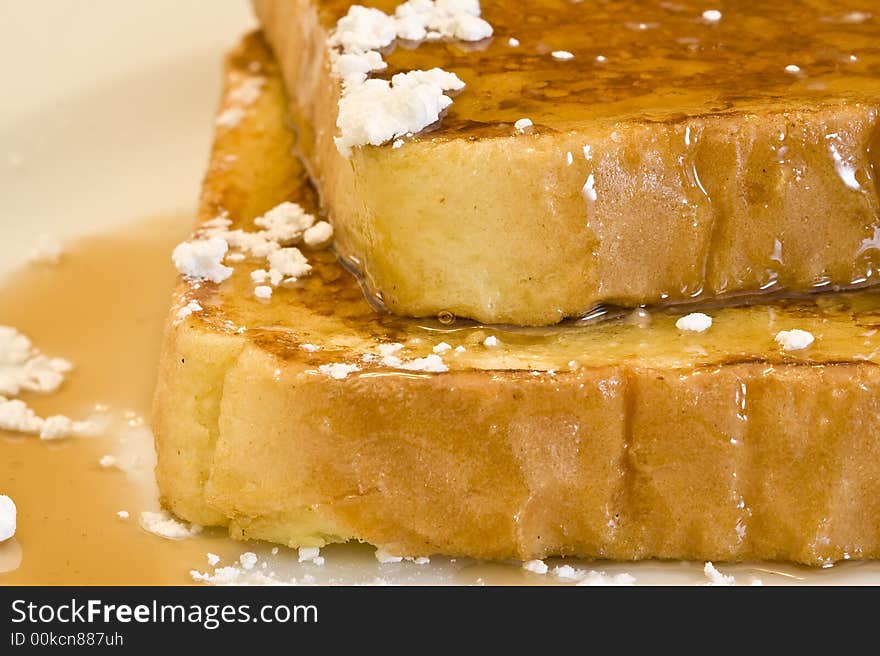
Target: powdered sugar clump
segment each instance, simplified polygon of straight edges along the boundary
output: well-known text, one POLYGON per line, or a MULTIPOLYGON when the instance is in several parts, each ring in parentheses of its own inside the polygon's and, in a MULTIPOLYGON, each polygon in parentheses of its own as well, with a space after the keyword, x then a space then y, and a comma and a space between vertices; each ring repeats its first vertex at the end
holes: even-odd
POLYGON ((714 565, 712 562, 706 562, 704 568, 704 573, 709 582, 707 585, 714 586, 732 586, 736 585, 736 579, 732 576, 722 574, 714 565))
POLYGON ((218 237, 212 237, 207 239, 184 242, 178 245, 172 253, 172 260, 179 273, 190 280, 204 280, 219 283, 227 279, 232 275, 233 269, 222 264, 224 258, 230 246, 225 240, 218 237))
POLYGON ((140 524, 143 529, 160 537, 173 540, 179 540, 188 538, 198 534, 202 531, 201 527, 195 524, 189 525, 177 520, 165 511, 151 512, 153 511, 146 511, 141 513, 140 518, 140 524))
POLYGON ((465 84, 457 75, 437 68, 426 71, 420 70, 398 73, 391 81, 368 78, 371 73, 385 69, 387 65, 379 51, 400 39, 411 41, 435 40, 444 38, 477 41, 491 37, 492 26, 481 18, 480 3, 476 0, 410 0, 398 6, 392 16, 377 9, 354 5, 339 21, 328 43, 332 50, 333 72, 342 82, 342 95, 339 103, 337 148, 344 157, 350 157, 354 148, 367 145, 378 146, 424 129, 440 120, 441 113, 453 103, 446 93, 463 89, 465 84))
POLYGON ((432 373, 441 373, 449 371, 449 369, 440 356, 436 354, 431 354, 423 358, 418 358, 402 364, 399 368, 409 371, 422 371, 432 373))
POLYGON ((236 127, 245 117, 247 108, 253 105, 259 98, 266 84, 266 79, 261 76, 243 75, 237 71, 230 74, 229 84, 231 88, 226 97, 227 106, 217 117, 215 122, 218 128, 231 129, 236 127))
POLYGON ((17 509, 15 504, 10 497, 4 495, 0 495, 0 542, 3 542, 11 538, 15 535, 17 523, 17 509))
POLYGON ((72 369, 72 364, 63 358, 49 358, 36 349, 28 338, 13 328, 0 325, 0 394, 12 396, 18 395, 21 391, 50 393, 54 391, 63 383, 64 375, 72 369))
POLYGON ((332 363, 334 364, 323 365, 318 368, 320 372, 336 380, 343 380, 351 374, 355 373, 361 369, 357 365, 341 363, 332 363))
POLYGON ((342 155, 350 156, 353 147, 368 145, 378 146, 411 132, 417 132, 438 121, 441 113, 453 103, 445 93, 462 89, 466 85, 454 74, 437 68, 427 71, 412 71, 395 75, 391 80, 368 79, 347 89, 340 100, 338 123, 341 134, 335 141, 342 155))
POLYGON ((370 51, 377 51, 391 44, 397 37, 397 24, 395 18, 378 9, 365 7, 360 5, 353 5, 345 16, 339 19, 335 30, 330 39, 330 45, 341 49, 342 53, 362 53, 370 51))
POLYGON ((449 367, 445 363, 440 354, 436 351, 424 357, 411 359, 403 359, 399 354, 405 347, 400 343, 392 343, 388 344, 380 344, 377 348, 378 354, 368 353, 363 356, 363 360, 369 363, 378 362, 387 367, 407 371, 433 373, 443 373, 449 371, 449 367))
POLYGON ((546 574, 549 569, 548 565, 542 560, 531 560, 523 563, 523 569, 527 571, 542 575, 546 574))
POLYGON ((452 38, 467 41, 478 41, 492 36, 493 31, 491 25, 480 17, 481 13, 479 0, 410 0, 397 7, 395 14, 397 33, 398 38, 415 41, 432 40, 444 38, 452 38))
POLYGON ((39 417, 23 400, 8 397, 18 396, 22 392, 51 393, 57 390, 65 380, 65 375, 72 370, 72 364, 65 359, 48 357, 35 348, 27 337, 11 327, 0 326, 0 430, 36 435, 45 440, 59 439, 76 434, 93 434, 99 430, 97 424, 91 421, 75 421, 65 416, 57 415, 46 418, 39 417))
POLYGON ((311 248, 320 248, 329 244, 333 237, 334 232, 331 224, 325 221, 321 221, 308 228, 303 234, 303 240, 306 245, 311 248))
POLYGON ((794 329, 789 331, 781 331, 776 335, 775 340, 785 351, 793 351, 802 350, 807 348, 814 343, 815 337, 810 332, 798 329, 794 329))
POLYGON ((177 311, 176 315, 177 321, 182 321, 195 313, 203 311, 203 308, 199 302, 194 300, 191 300, 177 311))
POLYGON ((291 247, 280 249, 270 254, 268 258, 268 262, 270 266, 270 281, 272 270, 279 272, 285 279, 294 280, 309 274, 312 268, 308 261, 299 249, 291 247))
POLYGON ((678 329, 685 332, 693 332, 702 333, 709 329, 713 323, 713 318, 703 313, 692 313, 678 319, 675 324, 678 329))
MULTIPOLYGON (((232 275, 233 269, 223 264, 224 260, 231 262, 241 262, 248 258, 263 259, 267 266, 251 272, 255 296, 261 300, 271 300, 273 288, 283 284, 291 284, 311 273, 312 268, 306 257, 296 246, 302 242, 314 249, 326 247, 333 238, 333 230, 329 223, 321 221, 294 202, 283 202, 253 221, 258 230, 233 229, 231 220, 224 215, 203 223, 192 239, 177 246, 172 257, 179 272, 190 281, 222 282, 232 275)), ((177 317, 180 321, 203 308, 196 302, 191 301, 179 309, 177 317)))

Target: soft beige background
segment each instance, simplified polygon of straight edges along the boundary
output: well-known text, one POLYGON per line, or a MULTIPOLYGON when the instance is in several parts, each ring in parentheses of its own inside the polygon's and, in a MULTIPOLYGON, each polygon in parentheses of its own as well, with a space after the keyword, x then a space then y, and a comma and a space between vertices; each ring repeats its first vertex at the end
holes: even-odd
POLYGON ((193 208, 207 155, 218 88, 222 54, 253 21, 245 0, 1 0, 0 9, 0 79, 3 85, 0 121, 0 273, 19 263, 42 232, 59 237, 100 229, 128 220, 193 208))

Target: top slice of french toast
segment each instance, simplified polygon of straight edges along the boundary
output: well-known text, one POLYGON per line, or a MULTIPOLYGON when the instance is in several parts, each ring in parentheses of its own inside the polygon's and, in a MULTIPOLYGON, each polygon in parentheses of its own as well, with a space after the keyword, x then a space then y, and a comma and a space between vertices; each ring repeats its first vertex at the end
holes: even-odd
POLYGON ((880 22, 866 1, 784 0, 770 4, 731 0, 715 11, 702 2, 570 2, 565 0, 483 1, 482 16, 494 33, 476 42, 482 31, 439 27, 422 42, 395 38, 374 54, 370 81, 393 80, 367 99, 353 95, 339 56, 371 52, 351 34, 375 35, 415 11, 469 11, 479 3, 373 1, 368 14, 341 0, 254 0, 254 5, 290 88, 302 152, 337 231, 337 247, 393 313, 426 317, 445 312, 490 323, 549 324, 584 313, 600 303, 628 306, 689 302, 735 295, 871 284, 878 259, 880 212, 877 177, 880 22), (402 92, 383 102, 410 78, 393 76, 435 68, 455 74, 465 85, 424 131, 404 132, 407 122, 387 122, 412 97, 402 92), (353 97, 342 115, 339 102, 353 97))

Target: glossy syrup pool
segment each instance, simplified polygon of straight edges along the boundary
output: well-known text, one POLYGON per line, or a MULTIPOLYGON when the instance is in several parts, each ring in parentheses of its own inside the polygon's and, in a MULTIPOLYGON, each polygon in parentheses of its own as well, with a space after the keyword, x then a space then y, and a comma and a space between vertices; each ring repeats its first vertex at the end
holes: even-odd
MULTIPOLYGON (((151 467, 152 447, 147 427, 161 332, 175 278, 167 254, 189 232, 190 218, 178 216, 151 220, 118 234, 91 237, 71 244, 59 265, 30 265, 6 278, 0 287, 0 324, 14 326, 29 336, 44 353, 70 358, 76 367, 61 390, 54 395, 24 397, 40 414, 65 413, 79 418, 92 412, 96 404, 105 404, 114 421, 105 437, 75 438, 55 443, 8 433, 0 433, 0 492, 11 495, 19 507, 17 537, 0 545, 0 584, 183 584, 191 582, 189 570, 209 571, 205 556, 209 551, 222 557, 221 565, 233 564, 243 551, 254 550, 279 580, 311 584, 357 583, 506 584, 542 585, 565 582, 552 575, 541 576, 525 572, 515 563, 478 563, 466 560, 435 559, 427 567, 409 563, 380 565, 374 559, 371 547, 346 544, 325 549, 326 565, 298 564, 295 551, 284 549, 272 556, 272 545, 235 543, 218 530, 180 541, 170 541, 147 533, 138 526, 139 511, 157 508, 151 467), (114 454, 123 468, 104 469, 97 463, 104 454, 114 454), (129 520, 118 519, 118 510, 129 510, 129 520)), ((880 580, 880 565, 852 563, 822 571, 786 566, 738 565, 719 568, 746 584, 756 577, 767 583, 848 583, 880 580)), ((570 560, 563 561, 581 569, 634 574, 638 583, 705 583, 701 564, 648 562, 636 564, 590 563, 570 560)))

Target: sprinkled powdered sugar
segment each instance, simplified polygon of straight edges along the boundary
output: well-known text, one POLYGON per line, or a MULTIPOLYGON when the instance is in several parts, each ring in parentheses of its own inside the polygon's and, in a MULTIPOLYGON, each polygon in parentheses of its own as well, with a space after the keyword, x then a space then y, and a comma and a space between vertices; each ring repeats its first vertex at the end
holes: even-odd
POLYGON ((635 584, 636 580, 632 575, 625 573, 610 575, 602 571, 578 569, 569 565, 561 565, 551 569, 543 560, 531 560, 523 563, 523 569, 536 574, 543 575, 550 573, 559 580, 567 582, 573 582, 580 586, 630 586, 635 584))
POLYGON ((202 527, 195 524, 189 525, 177 520, 165 511, 151 512, 153 511, 146 511, 141 513, 140 518, 140 526, 146 531, 163 538, 174 540, 186 539, 198 534, 202 531, 202 527))
POLYGON ((452 104, 452 100, 444 92, 461 90, 465 84, 454 74, 435 68, 427 71, 413 71, 395 74, 390 81, 378 79, 368 79, 357 85, 346 87, 339 103, 339 116, 337 124, 341 134, 336 140, 337 146, 344 156, 349 157, 353 147, 368 145, 378 146, 409 132, 417 132, 438 121, 441 112, 452 104))
POLYGON ((776 335, 775 340, 785 351, 795 351, 805 349, 812 345, 815 340, 814 336, 810 332, 798 329, 787 331, 781 331, 776 335))
POLYGON ((399 343, 391 344, 380 344, 377 348, 378 354, 368 353, 362 356, 363 361, 369 363, 378 361, 384 366, 406 371, 436 373, 443 373, 450 370, 439 354, 449 349, 434 350, 434 352, 424 357, 406 360, 397 355, 405 346, 399 343))
MULTIPOLYGON (((352 5, 345 16, 339 19, 335 31, 330 37, 329 46, 339 48, 342 54, 348 54, 359 53, 378 61, 374 55, 366 55, 366 53, 379 50, 391 44, 397 37, 397 27, 395 19, 379 9, 369 8, 359 5, 352 5)), ((374 53, 381 59, 379 52, 374 53)))
POLYGON ((243 76, 237 72, 230 74, 230 83, 231 89, 226 97, 228 106, 218 115, 215 121, 216 126, 220 128, 229 129, 236 127, 245 116, 246 109, 255 103, 259 98, 266 83, 266 79, 261 76, 243 76))
POLYGON ((67 417, 59 415, 44 418, 40 417, 23 401, 11 397, 17 396, 22 392, 53 393, 63 384, 66 374, 72 370, 72 364, 65 359, 47 357, 34 347, 29 339, 11 327, 0 326, 0 430, 38 435, 45 440, 59 439, 77 434, 92 435, 101 429, 95 421, 75 421, 67 417))
POLYGON ((320 555, 320 548, 316 547, 300 547, 298 550, 298 562, 304 562, 311 561, 320 555))
POLYGON ((392 367, 399 367, 402 363, 402 361, 396 354, 404 348, 404 345, 400 343, 393 343, 389 344, 380 344, 377 349, 384 365, 392 367))
POLYGON ((232 107, 225 110, 218 115, 215 121, 215 125, 220 128, 224 128, 228 129, 237 126, 241 121, 244 118, 245 112, 241 107, 232 107))
POLYGON ((256 554, 252 552, 246 552, 240 555, 239 561, 242 567, 245 571, 249 571, 253 569, 256 565, 258 561, 258 558, 256 554))
POLYGON ((337 148, 344 157, 350 157, 354 148, 367 145, 378 146, 424 129, 439 120, 442 112, 453 103, 446 93, 463 89, 466 84, 456 75, 438 68, 399 73, 390 80, 370 79, 369 74, 388 68, 379 51, 400 39, 418 42, 426 40, 449 39, 478 41, 492 36, 492 27, 480 17, 480 3, 476 0, 410 0, 398 6, 392 16, 377 9, 354 5, 339 21, 329 41, 334 75, 341 80, 342 87, 337 124, 339 135, 336 139, 337 148))
POLYGON ((614 575, 609 575, 604 572, 590 570, 584 576, 577 581, 577 586, 594 587, 598 587, 602 586, 606 587, 617 586, 632 586, 636 584, 636 579, 631 574, 625 573, 614 575))
POLYGON ((270 267, 270 281, 271 279, 271 272, 274 270, 280 273, 287 280, 294 280, 309 274, 312 268, 305 257, 300 250, 294 247, 280 249, 269 255, 268 260, 270 267))
POLYGON ((441 357, 436 354, 431 354, 423 358, 418 358, 408 362, 404 362, 399 368, 409 371, 422 371, 432 373, 441 373, 446 372, 450 369, 444 363, 441 357))
POLYGON ((397 34, 400 39, 419 41, 429 39, 452 38, 467 41, 479 41, 492 35, 492 27, 481 17, 480 1, 475 0, 410 0, 398 6, 395 12, 397 34))
POLYGON ((211 584, 216 586, 251 585, 295 585, 297 580, 285 581, 279 580, 271 573, 267 575, 255 569, 247 570, 240 566, 233 565, 224 567, 214 568, 213 574, 191 570, 190 575, 193 581, 211 584))
POLYGON ((614 575, 607 574, 603 571, 587 570, 575 568, 569 565, 564 565, 553 568, 552 573, 555 577, 563 581, 570 581, 575 582, 580 586, 630 586, 635 584, 636 580, 632 575, 625 573, 614 575))
POLYGON ((381 564, 390 564, 399 563, 403 561, 403 557, 393 555, 387 551, 383 549, 377 549, 375 552, 375 557, 377 561, 381 564))
POLYGON ((300 547, 298 550, 298 560, 300 563, 309 562, 318 566, 323 566, 325 563, 325 559, 320 554, 320 548, 316 547, 300 547))
POLYGON ((264 229, 265 233, 250 233, 254 239, 264 239, 282 246, 286 246, 298 242, 304 232, 315 224, 315 217, 308 213, 298 204, 284 201, 253 221, 256 226, 264 229))
POLYGON ((360 369, 357 365, 340 363, 334 363, 320 366, 319 371, 323 374, 337 380, 342 380, 348 377, 350 374, 358 372, 360 369))
POLYGON ((17 522, 17 509, 15 504, 10 497, 4 495, 0 495, 0 542, 3 542, 11 538, 15 535, 17 522))
POLYGON ((675 325, 679 330, 687 332, 695 332, 702 333, 709 329, 713 323, 713 319, 709 316, 703 313, 692 313, 678 319, 675 325))
MULTIPOLYGON (((232 222, 224 215, 204 224, 190 241, 180 244, 175 250, 172 257, 177 270, 194 284, 203 280, 220 284, 232 275, 233 269, 223 264, 224 260, 231 262, 243 262, 247 257, 272 259, 279 266, 270 268, 263 278, 255 280, 255 296, 265 300, 271 297, 270 288, 263 284, 268 281, 272 287, 295 282, 298 277, 310 274, 311 268, 304 256, 293 246, 304 239, 308 246, 315 248, 326 246, 332 237, 332 228, 325 222, 316 223, 316 219, 297 204, 286 202, 272 209, 253 223, 262 230, 250 231, 230 229, 232 222)), ((259 74, 259 65, 251 67, 251 75, 234 71, 229 75, 225 110, 216 118, 219 127, 234 128, 244 117, 246 108, 256 103, 267 83, 267 79, 259 74)), ((179 310, 178 320, 182 320, 201 309, 197 302, 190 301, 179 310)))
POLYGON ((523 569, 527 571, 542 575, 546 574, 549 569, 547 565, 544 561, 540 560, 531 560, 523 563, 523 569))
POLYGON ((229 245, 226 240, 216 236, 178 244, 172 254, 172 260, 179 273, 190 280, 205 280, 217 283, 223 282, 232 275, 233 269, 222 264, 223 259, 229 249, 229 245))
POLYGON ((705 585, 714 586, 732 586, 736 585, 736 581, 733 576, 725 575, 718 571, 712 562, 706 562, 703 570, 705 575, 709 582, 705 585))
MULTIPOLYGON (((257 230, 248 231, 232 228, 232 221, 225 216, 220 216, 203 224, 190 240, 177 246, 171 256, 177 269, 190 282, 208 281, 220 284, 232 275, 233 269, 223 264, 224 260, 232 262, 241 262, 248 258, 264 259, 266 268, 255 269, 250 275, 255 286, 254 293, 258 299, 267 300, 271 298, 273 289, 283 284, 292 284, 302 277, 310 275, 312 268, 306 257, 295 245, 303 242, 312 249, 328 247, 333 235, 333 227, 325 221, 319 221, 296 203, 284 202, 254 220, 257 230)), ((191 301, 179 310, 177 317, 180 321, 203 308, 196 302, 191 301)))
MULTIPOLYGON (((274 570, 269 569, 270 562, 265 559, 261 561, 258 555, 253 552, 245 552, 240 555, 236 562, 228 566, 219 567, 220 557, 215 554, 207 553, 208 564, 213 568, 213 573, 190 570, 190 576, 195 581, 219 586, 240 585, 311 585, 315 583, 314 577, 308 574, 304 575, 299 581, 295 578, 283 579, 278 577, 274 570)), ((323 564, 322 556, 317 556, 313 562, 318 565, 323 564)), ((278 548, 273 548, 271 552, 273 556, 278 554, 278 548)))
POLYGON ((240 568, 231 566, 230 567, 216 568, 213 574, 203 573, 196 570, 191 570, 190 574, 193 580, 197 582, 204 582, 219 586, 236 584, 239 580, 243 572, 240 568))
MULTIPOLYGON (((228 101, 233 104, 248 106, 253 105, 259 98, 266 84, 266 79, 261 76, 245 76, 227 95, 228 101)), ((241 75, 236 72, 235 77, 241 75)))
POLYGON ((329 243, 333 237, 333 229, 330 223, 325 221, 321 221, 308 228, 303 234, 303 240, 307 247, 315 248, 323 246, 329 243))
POLYGON ((201 312, 203 309, 201 305, 195 300, 191 300, 184 306, 180 308, 176 314, 177 320, 181 321, 192 315, 194 313, 201 312))
POLYGON ((11 327, 0 326, 0 395, 17 395, 22 391, 52 393, 64 382, 64 375, 72 369, 71 363, 61 358, 49 358, 36 349, 28 338, 11 327))

